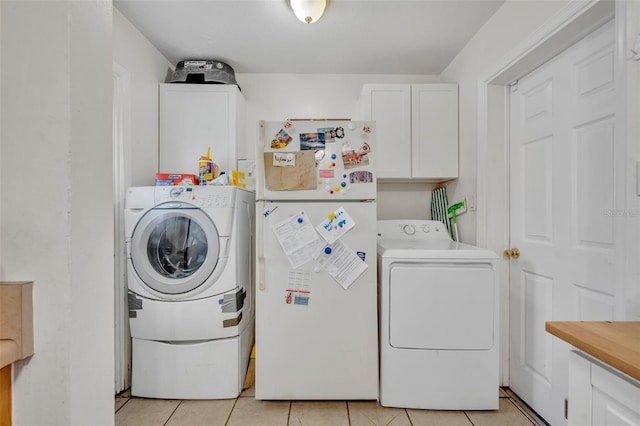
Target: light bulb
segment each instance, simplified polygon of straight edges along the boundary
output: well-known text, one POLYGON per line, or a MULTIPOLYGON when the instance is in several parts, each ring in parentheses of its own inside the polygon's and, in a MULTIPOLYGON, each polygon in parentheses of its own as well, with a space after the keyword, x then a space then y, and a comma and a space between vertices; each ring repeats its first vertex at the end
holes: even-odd
POLYGON ((289 0, 290 5, 296 16, 299 20, 308 24, 316 22, 323 14, 326 7, 326 0, 289 0))

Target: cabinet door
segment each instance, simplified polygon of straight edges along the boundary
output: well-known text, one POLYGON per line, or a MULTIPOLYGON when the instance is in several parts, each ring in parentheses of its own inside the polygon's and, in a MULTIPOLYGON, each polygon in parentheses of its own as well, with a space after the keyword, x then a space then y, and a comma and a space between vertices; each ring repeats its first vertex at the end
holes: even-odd
POLYGON ((169 173, 192 173, 197 175, 198 159, 207 153, 207 148, 211 147, 211 156, 214 163, 218 164, 220 171, 235 169, 237 158, 236 150, 237 140, 237 110, 240 99, 239 91, 236 86, 230 85, 166 84, 160 84, 160 94, 159 171, 169 173))
POLYGON ((362 119, 375 121, 377 137, 377 179, 392 178, 411 178, 411 97, 410 84, 380 84, 378 85, 364 85, 362 93, 362 119))
POLYGON ((606 370, 599 366, 594 364, 592 367, 592 387, 593 391, 592 402, 592 424, 600 426, 619 425, 632 425, 636 426, 640 425, 640 383, 629 378, 606 370))
POLYGON ((412 177, 439 180, 444 180, 458 177, 458 86, 454 84, 425 84, 421 85, 412 85, 412 155, 411 159, 412 177))

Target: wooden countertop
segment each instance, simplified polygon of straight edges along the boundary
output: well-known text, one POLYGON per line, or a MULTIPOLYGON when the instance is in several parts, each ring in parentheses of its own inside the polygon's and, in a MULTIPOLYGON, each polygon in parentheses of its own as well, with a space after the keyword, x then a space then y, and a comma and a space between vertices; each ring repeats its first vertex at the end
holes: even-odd
POLYGON ((546 331, 599 360, 640 381, 640 321, 632 322, 585 322, 571 321, 569 322, 547 322, 545 327, 546 331))
POLYGON ((0 340, 0 368, 7 366, 20 359, 18 347, 16 341, 3 339, 4 340, 0 340))

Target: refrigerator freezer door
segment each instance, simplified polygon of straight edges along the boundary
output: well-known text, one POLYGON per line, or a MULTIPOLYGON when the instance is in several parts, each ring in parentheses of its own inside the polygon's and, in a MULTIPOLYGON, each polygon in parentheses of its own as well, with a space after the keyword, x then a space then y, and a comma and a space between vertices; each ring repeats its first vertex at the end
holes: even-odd
MULTIPOLYGON (((365 399, 376 400, 378 396, 378 370, 376 228, 376 206, 374 202, 317 203, 260 201, 257 213, 259 219, 257 287, 256 296, 256 399, 325 399, 338 400, 365 399), (326 263, 314 259, 294 269, 277 236, 278 225, 303 212, 302 218, 311 222, 315 227, 325 222, 332 213, 339 211, 342 206, 355 225, 338 239, 349 253, 356 253, 368 266, 346 289, 339 283, 326 263)), ((338 269, 349 268, 347 257, 332 264, 338 269)), ((323 244, 320 248, 321 256, 326 256, 323 244)))
POLYGON ((318 121, 259 122, 260 136, 257 149, 257 166, 256 199, 277 200, 327 200, 338 202, 342 200, 371 200, 376 198, 376 180, 375 165, 376 157, 375 126, 374 122, 339 121, 318 121))

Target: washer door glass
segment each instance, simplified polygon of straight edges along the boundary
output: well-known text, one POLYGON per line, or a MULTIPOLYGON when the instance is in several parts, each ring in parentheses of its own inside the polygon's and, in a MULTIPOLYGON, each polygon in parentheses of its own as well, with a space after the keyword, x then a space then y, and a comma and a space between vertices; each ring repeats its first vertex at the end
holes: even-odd
POLYGON ((151 233, 147 243, 147 254, 152 267, 160 274, 169 278, 184 278, 193 275, 203 264, 206 259, 208 248, 206 235, 202 227, 193 219, 185 216, 174 216, 165 218, 158 223, 151 233))
POLYGON ((151 289, 164 294, 181 294, 197 289, 204 284, 218 266, 220 251, 220 239, 216 226, 206 213, 192 206, 185 208, 166 208, 158 207, 149 211, 141 218, 133 232, 131 243, 131 261, 136 272, 144 283, 151 289))

